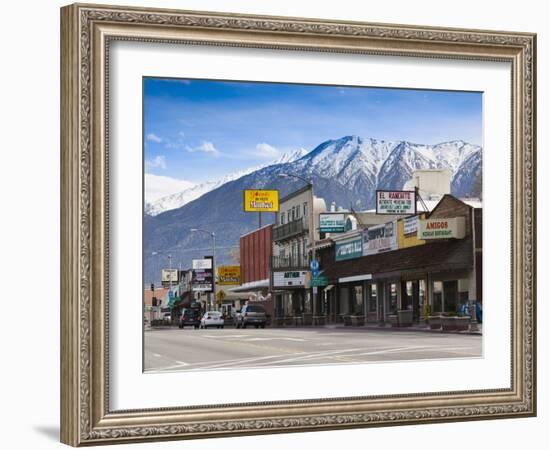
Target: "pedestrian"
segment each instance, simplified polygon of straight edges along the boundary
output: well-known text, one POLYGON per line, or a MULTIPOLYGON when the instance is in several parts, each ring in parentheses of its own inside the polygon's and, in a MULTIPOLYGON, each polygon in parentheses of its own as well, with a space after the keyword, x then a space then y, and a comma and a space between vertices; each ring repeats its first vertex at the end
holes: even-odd
POLYGON ((482 312, 481 303, 478 301, 476 301, 476 318, 477 322, 481 324, 482 322, 482 312))

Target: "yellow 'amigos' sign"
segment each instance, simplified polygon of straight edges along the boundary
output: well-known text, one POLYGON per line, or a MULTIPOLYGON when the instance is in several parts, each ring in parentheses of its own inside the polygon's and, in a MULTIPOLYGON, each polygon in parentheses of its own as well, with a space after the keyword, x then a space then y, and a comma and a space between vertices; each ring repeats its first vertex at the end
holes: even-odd
POLYGON ((240 266, 218 266, 218 285, 241 285, 240 276, 240 266))
POLYGON ((278 212, 279 208, 278 190, 244 190, 244 212, 278 212))

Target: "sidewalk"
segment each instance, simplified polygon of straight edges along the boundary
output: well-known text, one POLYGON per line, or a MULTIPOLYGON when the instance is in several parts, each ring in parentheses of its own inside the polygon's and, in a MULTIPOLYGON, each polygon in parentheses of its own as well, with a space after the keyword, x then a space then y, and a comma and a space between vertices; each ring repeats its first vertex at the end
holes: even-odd
POLYGON ((279 326, 275 327, 271 326, 267 327, 281 329, 287 328, 292 329, 323 329, 346 330, 366 330, 392 332, 420 332, 440 334, 445 334, 478 335, 482 335, 482 324, 477 324, 478 330, 476 331, 445 331, 441 329, 430 329, 426 324, 419 324, 407 327, 393 327, 389 324, 382 325, 369 323, 361 326, 344 325, 342 322, 337 324, 331 324, 315 326, 310 325, 288 326, 279 326))

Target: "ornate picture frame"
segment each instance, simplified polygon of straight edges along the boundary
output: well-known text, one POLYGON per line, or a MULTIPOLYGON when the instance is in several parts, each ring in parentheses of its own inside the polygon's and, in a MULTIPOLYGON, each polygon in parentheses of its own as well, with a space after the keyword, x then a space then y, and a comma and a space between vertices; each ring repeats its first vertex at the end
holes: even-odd
POLYGON ((75 4, 61 9, 61 414, 61 441, 74 446, 174 439, 188 439, 269 433, 298 432, 334 429, 534 416, 536 412, 536 118, 536 38, 535 34, 319 20, 309 19, 75 4), (320 399, 115 411, 110 408, 109 365, 109 173, 109 48, 114 41, 200 44, 212 46, 434 58, 470 61, 501 61, 511 64, 512 133, 511 216, 511 386, 506 389, 401 394, 382 396, 320 399))

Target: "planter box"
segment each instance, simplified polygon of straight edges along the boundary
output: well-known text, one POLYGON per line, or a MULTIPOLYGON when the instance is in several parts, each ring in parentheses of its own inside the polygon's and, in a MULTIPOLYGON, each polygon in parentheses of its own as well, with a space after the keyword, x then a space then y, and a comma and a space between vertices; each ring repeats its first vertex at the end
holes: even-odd
POLYGON ((326 316, 313 316, 313 325, 316 326, 322 326, 326 324, 326 316))
POLYGON ((399 327, 398 315, 394 315, 392 314, 387 316, 388 320, 392 327, 399 327))
POLYGON ((443 316, 442 319, 442 329, 445 331, 456 331, 458 330, 458 326, 457 321, 458 317, 454 316, 447 317, 443 316))
POLYGON ((462 316, 456 318, 456 323, 457 331, 468 331, 470 326, 471 317, 469 316, 462 316))
POLYGON ((350 315, 351 325, 354 326, 364 326, 365 322, 365 316, 361 315, 357 315, 357 316, 352 315, 351 317, 350 315))
POLYGON ((428 316, 428 324, 430 329, 441 329, 442 324, 442 320, 441 316, 428 316))
POLYGON ((411 310, 398 310, 397 314, 398 318, 398 322, 400 327, 408 327, 412 326, 413 320, 413 311, 411 310))

